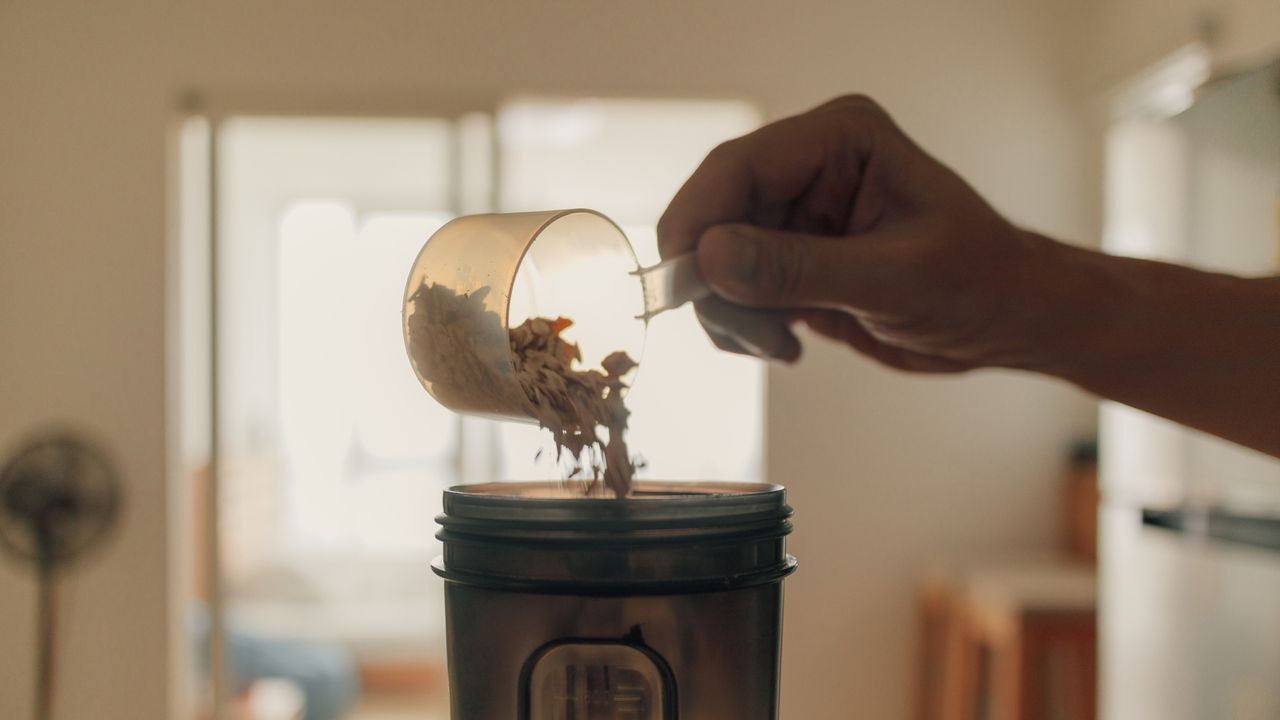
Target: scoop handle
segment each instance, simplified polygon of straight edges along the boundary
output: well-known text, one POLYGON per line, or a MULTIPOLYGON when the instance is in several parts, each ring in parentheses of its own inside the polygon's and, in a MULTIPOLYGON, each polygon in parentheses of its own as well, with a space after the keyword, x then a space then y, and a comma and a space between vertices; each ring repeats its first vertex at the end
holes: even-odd
POLYGON ((687 253, 666 260, 656 265, 638 270, 633 273, 640 279, 644 295, 644 314, 639 318, 647 321, 659 313, 679 307, 685 303, 702 299, 712 292, 698 273, 695 253, 687 253))
MULTIPOLYGON (((633 272, 641 281, 644 293, 645 313, 637 318, 647 322, 658 314, 679 307, 685 303, 700 300, 712 295, 712 291, 698 273, 695 253, 688 253, 665 260, 656 265, 633 272)), ((757 309, 738 305, 722 300, 717 312, 721 319, 731 324, 735 330, 735 339, 751 354, 764 358, 773 357, 778 349, 785 345, 787 333, 786 311, 757 309)))

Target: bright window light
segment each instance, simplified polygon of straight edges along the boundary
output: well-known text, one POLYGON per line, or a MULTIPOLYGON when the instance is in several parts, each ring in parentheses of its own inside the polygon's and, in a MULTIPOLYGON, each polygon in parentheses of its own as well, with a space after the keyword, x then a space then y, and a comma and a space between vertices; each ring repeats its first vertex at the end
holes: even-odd
MULTIPOLYGON (((264 632, 340 639, 354 647, 439 656, 443 649, 439 623, 440 582, 425 568, 439 546, 434 536, 442 489, 459 483, 558 478, 547 434, 535 426, 459 417, 438 405, 414 378, 401 337, 401 307, 406 276, 423 242, 446 221, 460 213, 593 207, 622 225, 643 265, 657 263, 654 226, 667 201, 713 146, 757 127, 761 117, 747 102, 719 100, 616 100, 529 98, 506 103, 497 113, 471 113, 454 119, 232 118, 217 128, 218 397, 223 559, 231 604, 260 615, 256 628, 264 632)), ((761 480, 764 371, 760 363, 714 350, 688 307, 653 320, 632 393, 631 446, 649 464, 640 477, 677 480, 761 480)), ((609 300, 582 311, 582 329, 618 311, 624 323, 635 313, 614 286, 587 287, 604 274, 582 269, 584 291, 609 300)), ((607 353, 615 339, 577 336, 587 352, 607 353)))
MULTIPOLYGON (((586 206, 600 211, 622 225, 643 266, 659 262, 654 227, 667 202, 710 149, 721 142, 753 130, 762 118, 749 103, 727 100, 677 100, 525 98, 506 104, 498 115, 502 209, 510 211, 586 206)), ((649 324, 642 363, 626 402, 632 411, 628 446, 648 463, 638 477, 651 479, 761 481, 764 371, 760 362, 717 351, 705 336, 690 306, 657 317, 649 324)), ((501 424, 496 431, 500 439, 500 476, 506 479, 545 479, 558 476, 547 435, 531 426, 501 424)), ((614 348, 589 348, 589 338, 576 338, 588 352, 602 354, 614 348)), ((627 314, 602 305, 596 312, 616 312, 622 322, 627 314)), ((583 273, 584 285, 602 276, 583 273)))
POLYGON ((429 556, 437 547, 430 521, 442 487, 462 481, 458 466, 459 422, 420 389, 404 356, 399 311, 407 269, 425 238, 453 215, 455 127, 445 119, 363 119, 262 117, 228 119, 219 130, 220 384, 224 522, 228 568, 234 571, 291 563, 301 556, 371 553, 429 556))
POLYGON ((284 213, 280 226, 279 369, 287 507, 294 540, 300 547, 424 552, 436 546, 429 518, 439 511, 440 488, 457 481, 456 460, 459 438, 457 418, 424 393, 405 360, 398 313, 405 273, 424 239, 446 222, 448 216, 428 214, 378 214, 363 220, 358 229, 350 206, 320 201, 297 203, 284 213))

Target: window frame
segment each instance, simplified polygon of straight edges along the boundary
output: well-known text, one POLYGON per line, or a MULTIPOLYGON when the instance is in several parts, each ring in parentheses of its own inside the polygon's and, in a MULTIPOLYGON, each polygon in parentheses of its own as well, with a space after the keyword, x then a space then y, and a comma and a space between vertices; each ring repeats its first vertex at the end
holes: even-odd
MULTIPOLYGON (((168 409, 170 427, 178 429, 169 445, 168 484, 175 498, 191 498, 201 512, 192 524, 202 534, 184 547, 201 549, 203 574, 194 580, 206 590, 209 614, 208 689, 212 718, 225 717, 230 685, 226 672, 225 623, 226 597, 220 552, 222 477, 219 395, 222 375, 219 327, 222 321, 219 265, 224 241, 218 219, 222 208, 218 190, 221 178, 219 137, 225 123, 234 118, 273 117, 372 119, 388 118, 452 120, 457 128, 465 117, 479 112, 495 118, 502 96, 491 94, 279 92, 262 88, 229 90, 188 90, 179 96, 170 131, 171 176, 179 179, 169 199, 170 217, 168 224, 172 262, 169 290, 171 335, 185 335, 185 339, 169 339, 169 387, 180 387, 193 362, 208 375, 197 379, 195 393, 171 393, 174 397, 184 396, 168 409), (201 167, 200 178, 188 172, 188 165, 201 167), (203 482, 193 485, 191 472, 200 472, 203 482), (191 346, 205 357, 189 357, 191 346), (189 217, 200 217, 204 222, 187 223, 189 217)), ((490 161, 492 183, 487 197, 462 197, 455 182, 449 210, 453 215, 488 211, 497 204, 496 151, 490 161)), ((449 174, 458 179, 460 163, 456 146, 449 174)))

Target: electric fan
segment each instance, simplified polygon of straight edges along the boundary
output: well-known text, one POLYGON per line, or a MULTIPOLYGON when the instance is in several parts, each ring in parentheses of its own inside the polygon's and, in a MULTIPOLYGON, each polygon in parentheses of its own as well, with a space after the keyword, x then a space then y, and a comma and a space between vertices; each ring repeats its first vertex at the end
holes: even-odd
POLYGON ((55 581, 58 574, 102 542, 114 525, 118 515, 120 489, 115 469, 103 450, 76 436, 64 433, 51 433, 37 436, 18 448, 0 470, 0 548, 36 572, 39 585, 36 689, 34 718, 48 720, 52 717, 55 581))

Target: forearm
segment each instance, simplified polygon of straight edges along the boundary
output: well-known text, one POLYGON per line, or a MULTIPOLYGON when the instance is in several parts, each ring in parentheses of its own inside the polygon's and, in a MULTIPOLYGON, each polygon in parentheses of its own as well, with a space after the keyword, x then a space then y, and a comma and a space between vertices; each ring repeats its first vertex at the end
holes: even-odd
POLYGON ((1280 457, 1280 277, 1251 279, 1195 270, 1171 264, 1110 256, 1039 239, 1039 271, 1029 275, 1043 285, 1027 316, 1028 355, 1023 367, 1061 377, 1091 392, 1280 457))

